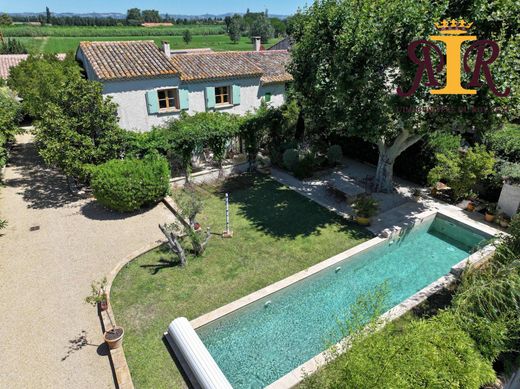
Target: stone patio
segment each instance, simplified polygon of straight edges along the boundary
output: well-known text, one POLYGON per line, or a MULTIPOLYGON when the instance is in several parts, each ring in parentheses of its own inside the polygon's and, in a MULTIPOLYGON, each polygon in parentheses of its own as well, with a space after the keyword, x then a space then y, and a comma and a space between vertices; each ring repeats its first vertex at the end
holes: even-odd
MULTIPOLYGON (((376 167, 350 159, 344 158, 341 166, 326 172, 318 173, 310 179, 301 181, 287 172, 273 167, 270 175, 276 180, 332 211, 336 212, 347 219, 351 219, 354 212, 348 200, 361 193, 368 192, 368 181, 375 176, 376 167), (348 199, 340 198, 332 193, 328 186, 332 186, 345 194, 348 199)), ((379 213, 372 219, 372 223, 368 228, 371 232, 377 235, 387 228, 391 229, 408 221, 412 222, 418 214, 435 209, 456 215, 456 217, 470 221, 483 223, 494 229, 499 229, 498 225, 486 223, 482 214, 475 212, 467 212, 456 206, 441 202, 429 196, 429 190, 398 177, 394 177, 395 189, 394 193, 370 193, 379 203, 379 213), (423 196, 419 203, 413 199, 412 193, 415 188, 421 189, 423 196)))

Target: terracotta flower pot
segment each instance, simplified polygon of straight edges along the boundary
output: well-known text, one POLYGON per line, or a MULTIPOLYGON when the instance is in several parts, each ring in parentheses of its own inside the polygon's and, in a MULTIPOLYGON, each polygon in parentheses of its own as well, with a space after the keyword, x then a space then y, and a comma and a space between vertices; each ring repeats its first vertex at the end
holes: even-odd
POLYGON ((475 204, 473 202, 469 202, 466 207, 466 210, 470 212, 473 212, 475 209, 475 204))
POLYGON ((495 217, 495 215, 494 214, 490 214, 486 212, 485 215, 485 220, 488 222, 492 223, 494 221, 495 217))
POLYGON ((124 335, 124 329, 121 327, 115 326, 113 329, 104 333, 104 339, 110 349, 115 349, 120 347, 122 343, 124 335))
POLYGON ((100 309, 102 311, 106 311, 108 308, 108 302, 105 300, 104 300, 99 303, 100 309))

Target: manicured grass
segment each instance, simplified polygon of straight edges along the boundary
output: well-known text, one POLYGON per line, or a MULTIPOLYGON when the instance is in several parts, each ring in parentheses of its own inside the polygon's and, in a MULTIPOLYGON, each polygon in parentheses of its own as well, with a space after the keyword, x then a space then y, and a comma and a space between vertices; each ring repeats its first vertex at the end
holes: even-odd
MULTIPOLYGON (((252 44, 250 38, 244 37, 236 44, 232 43, 227 35, 193 35, 192 40, 189 45, 185 44, 181 36, 166 36, 129 36, 95 37, 57 37, 53 36, 47 37, 25 37, 17 38, 27 47, 30 52, 35 53, 43 52, 46 53, 63 53, 75 51, 81 41, 101 41, 154 40, 156 44, 160 47, 162 41, 169 41, 172 49, 201 48, 208 47, 216 51, 237 50, 252 50, 252 44)), ((273 39, 264 46, 268 47, 278 42, 278 39, 273 39)))
POLYGON ((125 352, 136 388, 163 388, 182 387, 182 378, 163 341, 163 334, 170 322, 177 317, 184 316, 190 320, 299 271, 358 244, 371 236, 366 230, 347 222, 342 218, 272 180, 260 175, 244 175, 228 181, 221 187, 206 187, 201 190, 205 207, 199 219, 204 228, 208 225, 215 234, 211 239, 207 249, 202 258, 189 258, 186 268, 178 267, 167 247, 162 247, 145 254, 123 268, 114 281, 111 298, 117 322, 125 327, 125 352), (228 192, 230 196, 230 214, 234 238, 224 239, 217 235, 224 229, 225 215, 223 192, 228 192))

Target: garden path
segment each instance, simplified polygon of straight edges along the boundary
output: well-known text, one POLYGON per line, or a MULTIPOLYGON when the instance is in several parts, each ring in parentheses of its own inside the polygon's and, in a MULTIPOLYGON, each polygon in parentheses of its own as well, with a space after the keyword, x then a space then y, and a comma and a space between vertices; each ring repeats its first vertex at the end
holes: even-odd
POLYGON ((0 188, 0 215, 10 223, 0 234, 0 388, 110 388, 115 387, 96 309, 84 303, 84 298, 89 294, 91 281, 101 279, 126 255, 162 237, 158 224, 171 221, 172 215, 162 204, 142 212, 124 216, 106 211, 89 198, 80 199, 68 193, 65 178, 54 170, 44 166, 37 155, 31 134, 18 135, 10 166, 6 168, 4 178, 5 186, 0 188))

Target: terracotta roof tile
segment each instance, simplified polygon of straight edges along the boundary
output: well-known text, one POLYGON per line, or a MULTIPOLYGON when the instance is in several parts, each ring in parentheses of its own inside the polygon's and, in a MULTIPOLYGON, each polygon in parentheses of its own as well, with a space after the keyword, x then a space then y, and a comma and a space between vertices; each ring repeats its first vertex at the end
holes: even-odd
POLYGON ((211 53, 193 53, 173 55, 171 61, 178 70, 183 81, 192 81, 208 79, 233 78, 238 77, 260 77, 263 73, 262 69, 250 60, 241 52, 213 52, 211 53))
POLYGON ((245 55, 256 65, 262 69, 263 74, 260 81, 264 84, 284 82, 292 81, 292 75, 287 72, 286 67, 290 60, 290 53, 286 50, 271 50, 267 51, 260 51, 244 52, 245 55))
POLYGON ((101 80, 127 79, 153 77, 172 74, 176 74, 177 70, 162 51, 160 51, 153 41, 115 41, 111 42, 80 42, 79 49, 92 67, 96 76, 101 80))
POLYGON ((263 84, 279 82, 286 82, 292 80, 291 75, 286 71, 285 67, 289 60, 289 53, 285 50, 279 50, 252 52, 240 52, 236 51, 220 52, 207 52, 196 51, 172 55, 170 59, 157 47, 153 41, 119 41, 117 42, 81 42, 79 49, 92 67, 95 74, 100 80, 125 79, 153 77, 171 74, 179 74, 181 80, 186 82, 210 79, 219 79, 245 77, 260 77, 263 84))
MULTIPOLYGON (((9 75, 10 69, 11 68, 17 65, 28 58, 28 54, 4 54, 0 56, 0 78, 7 79, 9 75)), ((65 54, 60 53, 56 56, 61 60, 65 59, 65 54)))
POLYGON ((292 76, 284 69, 290 58, 288 52, 284 50, 263 51, 241 52, 236 51, 230 52, 195 53, 175 55, 170 59, 178 70, 183 81, 192 81, 208 79, 231 78, 237 77, 260 76, 262 83, 286 82, 292 80, 292 76))

